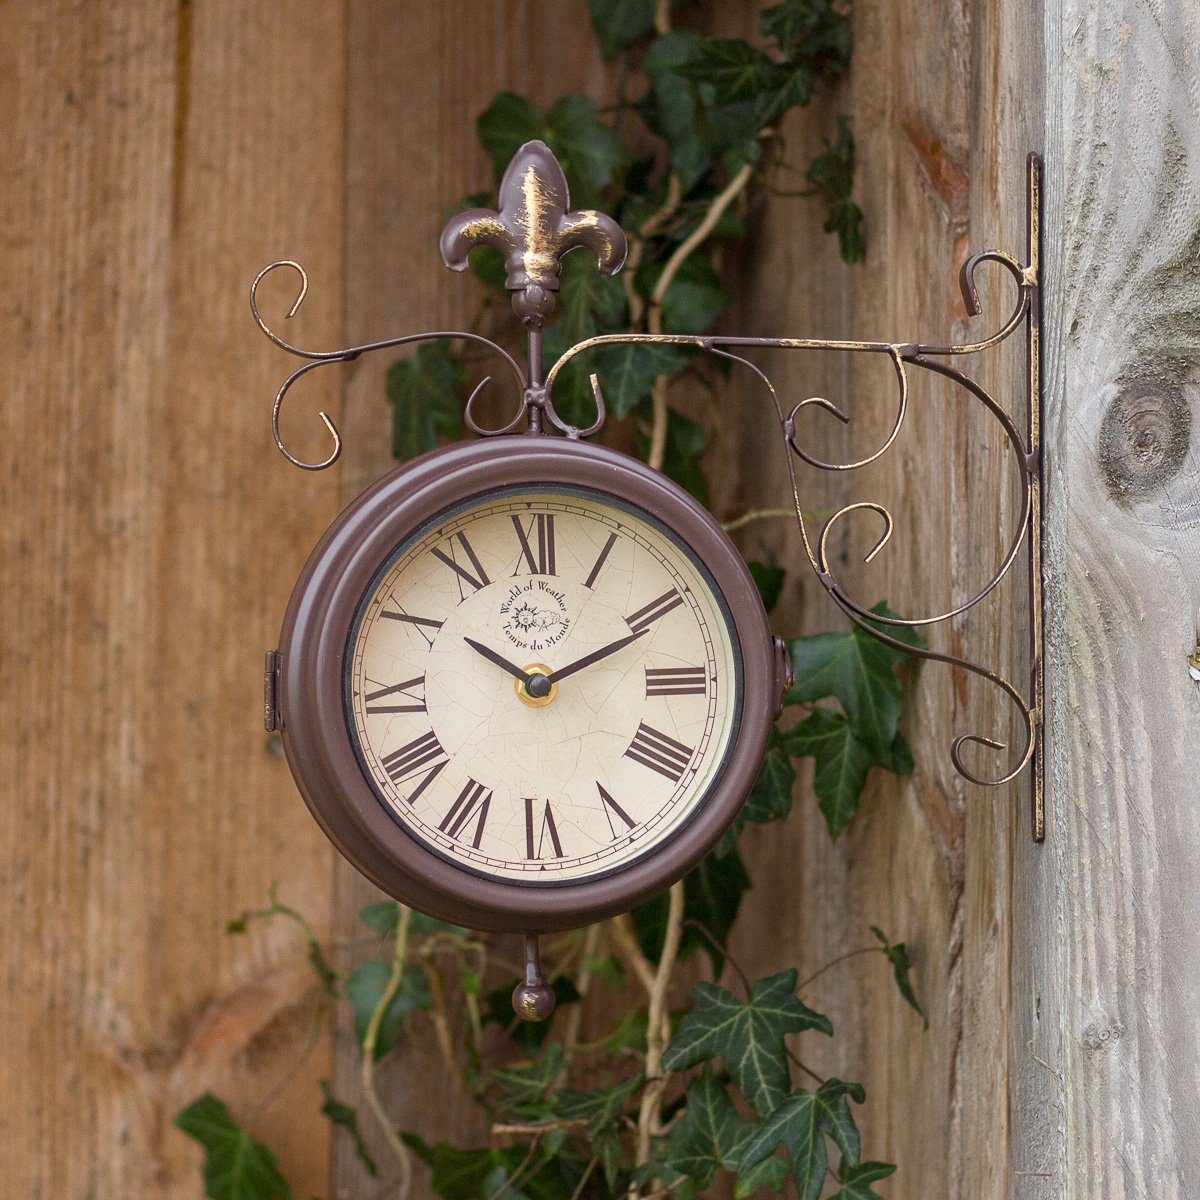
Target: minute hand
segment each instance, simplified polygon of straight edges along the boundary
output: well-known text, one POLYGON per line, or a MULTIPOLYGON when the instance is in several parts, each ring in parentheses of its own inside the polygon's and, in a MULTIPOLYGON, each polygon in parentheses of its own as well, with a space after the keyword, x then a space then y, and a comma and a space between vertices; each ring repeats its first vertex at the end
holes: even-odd
POLYGON ((551 683, 556 683, 617 652, 642 636, 650 630, 644 629, 639 631, 607 645, 550 674, 548 678, 551 683))

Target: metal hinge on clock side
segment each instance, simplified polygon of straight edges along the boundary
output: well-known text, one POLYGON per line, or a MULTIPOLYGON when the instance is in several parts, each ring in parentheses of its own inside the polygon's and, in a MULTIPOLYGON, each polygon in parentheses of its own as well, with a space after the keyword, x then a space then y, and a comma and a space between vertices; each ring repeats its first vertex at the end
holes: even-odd
POLYGON ((772 639, 775 691, 776 695, 775 718, 779 717, 783 710, 785 696, 794 684, 794 671, 789 648, 786 640, 774 635, 772 639))
POLYGON ((264 679, 264 725, 267 732, 272 732, 282 729, 282 723, 278 709, 279 657, 277 650, 268 650, 265 656, 264 679))

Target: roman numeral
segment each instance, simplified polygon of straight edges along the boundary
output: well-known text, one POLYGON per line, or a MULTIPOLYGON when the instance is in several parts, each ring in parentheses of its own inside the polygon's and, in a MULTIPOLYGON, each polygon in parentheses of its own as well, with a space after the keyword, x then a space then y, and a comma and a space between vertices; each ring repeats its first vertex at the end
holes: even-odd
POLYGON ((641 632, 683 603, 683 599, 677 590, 671 589, 650 602, 642 608, 624 618, 633 632, 641 632))
POLYGON ((702 667, 682 667, 684 668, 645 669, 647 697, 681 695, 704 695, 706 691, 706 670, 702 667))
POLYGON ((665 734, 641 722, 631 744, 624 755, 677 783, 691 760, 693 748, 688 747, 665 734))
POLYGON ((598 781, 597 786, 605 815, 608 821, 611 835, 614 840, 620 835, 613 821, 614 814, 624 825, 626 831, 634 827, 635 822, 598 781))
POLYGON ((420 784, 405 800, 412 805, 449 762, 434 733, 430 732, 381 758, 381 764, 394 785, 406 782, 418 776, 422 777, 420 784))
POLYGON ((448 813, 439 826, 440 830, 457 840, 469 821, 474 820, 472 847, 478 849, 481 842, 493 792, 472 779, 468 779, 448 813))
POLYGON ((437 632, 441 630, 443 623, 435 620, 406 613, 401 610, 384 610, 379 613, 381 618, 397 620, 408 624, 418 631, 431 649, 437 632))
POLYGON ((365 693, 366 715, 405 713, 426 713, 426 704, 423 692, 426 677, 422 676, 388 687, 384 687, 374 692, 365 693), (407 703, 376 703, 389 697, 395 697, 397 701, 406 699, 407 703), (422 694, 414 694, 417 689, 421 689, 422 694))
POLYGON ((448 539, 447 544, 450 553, 445 552, 440 547, 436 547, 430 552, 454 571, 460 594, 460 600, 465 598, 467 593, 463 589, 464 581, 475 592, 491 583, 464 532, 459 532, 448 539), (456 560, 455 541, 457 540, 474 573, 462 565, 456 560))
POLYGON ((563 858, 563 851, 550 802, 545 802, 540 821, 540 826, 535 831, 535 806, 538 802, 532 798, 525 798, 526 843, 526 858, 530 860, 541 860, 547 835, 553 850, 552 857, 563 858))
POLYGON ((610 534, 584 583, 585 588, 592 588, 617 539, 616 532, 610 534))
POLYGON ((524 564, 532 574, 556 575, 554 520, 554 514, 539 513, 530 518, 529 527, 523 527, 520 518, 514 513, 511 518, 520 546, 520 553, 514 575, 521 573, 524 564))

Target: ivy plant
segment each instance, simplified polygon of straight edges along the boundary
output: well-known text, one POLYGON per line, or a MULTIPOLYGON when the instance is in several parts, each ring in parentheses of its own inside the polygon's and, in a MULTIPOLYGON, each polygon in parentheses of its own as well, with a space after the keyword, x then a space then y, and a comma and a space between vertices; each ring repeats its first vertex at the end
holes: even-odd
MULTIPOLYGON (((229 924, 236 935, 252 921, 286 919, 299 923, 320 994, 350 1007, 359 1055, 363 1109, 322 1082, 320 1108, 369 1174, 410 1195, 417 1161, 440 1200, 572 1200, 702 1196, 721 1177, 739 1198, 789 1191, 805 1199, 870 1200, 896 1167, 864 1157, 854 1111, 866 1098, 860 1084, 813 1074, 801 1055, 807 1040, 834 1037, 833 1021, 804 1002, 811 983, 789 968, 752 981, 727 945, 751 880, 738 848, 746 827, 789 818, 802 760, 812 759, 812 789, 831 838, 841 837, 854 816, 873 768, 904 775, 914 764, 900 728, 904 655, 856 629, 790 641, 796 679, 750 798, 714 852, 669 892, 626 916, 555 938, 546 950, 559 1007, 551 1023, 526 1026, 511 1014, 513 966, 499 959, 504 945, 383 900, 361 910, 363 931, 375 950, 355 966, 339 966, 298 912, 277 900, 229 924), (487 1116, 494 1134, 485 1144, 464 1146, 394 1128, 374 1084, 377 1065, 417 1035, 442 1057, 436 1070, 487 1116), (703 953, 687 1005, 669 1010, 670 984, 679 962, 703 953), (593 1042, 581 1041, 581 1018, 592 997, 605 994, 610 1026, 593 1042)), ((731 300, 720 266, 727 246, 747 236, 740 212, 746 196, 789 170, 800 174, 849 264, 863 258, 862 214, 852 200, 855 140, 845 117, 806 168, 787 163, 779 121, 845 72, 851 55, 850 22, 839 0, 782 0, 759 13, 760 44, 697 33, 690 0, 589 0, 599 52, 612 65, 617 100, 605 109, 584 95, 565 95, 545 109, 514 93, 498 95, 478 119, 478 136, 497 177, 523 141, 544 139, 563 163, 574 203, 614 213, 631 237, 628 263, 620 279, 601 278, 583 254, 566 256, 557 319, 544 333, 548 360, 584 337, 627 330, 700 333, 712 327, 731 300)), ((554 404, 574 424, 591 420, 590 371, 599 374, 613 419, 632 424, 632 441, 648 461, 707 503, 702 460, 712 432, 670 404, 672 379, 684 371, 717 384, 710 361, 676 347, 619 346, 571 362, 557 381, 554 404)), ((458 434, 471 353, 437 342, 394 364, 387 377, 395 455, 404 460, 458 434)), ((223 1101, 206 1093, 180 1113, 175 1123, 203 1146, 205 1193, 215 1200, 288 1200, 292 1193, 271 1152, 237 1124, 223 1101)), ((476 326, 498 337, 511 325, 498 254, 481 247, 471 254, 482 297, 476 326)), ((920 1014, 908 948, 872 926, 873 944, 859 950, 887 963, 902 1000, 920 1014)), ((774 563, 749 563, 768 612, 779 600, 786 574, 774 563)), ((491 201, 482 192, 462 199, 463 208, 491 201)))

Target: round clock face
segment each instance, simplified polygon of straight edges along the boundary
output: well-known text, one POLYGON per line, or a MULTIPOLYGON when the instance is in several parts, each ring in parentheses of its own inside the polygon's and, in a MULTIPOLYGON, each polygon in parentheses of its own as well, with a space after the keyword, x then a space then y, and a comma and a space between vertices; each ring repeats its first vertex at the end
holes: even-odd
POLYGON ((494 879, 531 885, 575 884, 610 874, 657 850, 688 823, 719 780, 736 739, 742 687, 741 658, 728 606, 693 553, 646 512, 601 493, 575 488, 519 488, 485 492, 430 521, 402 544, 380 571, 357 612, 346 656, 345 703, 355 751, 377 797, 412 838, 462 869, 494 879))

